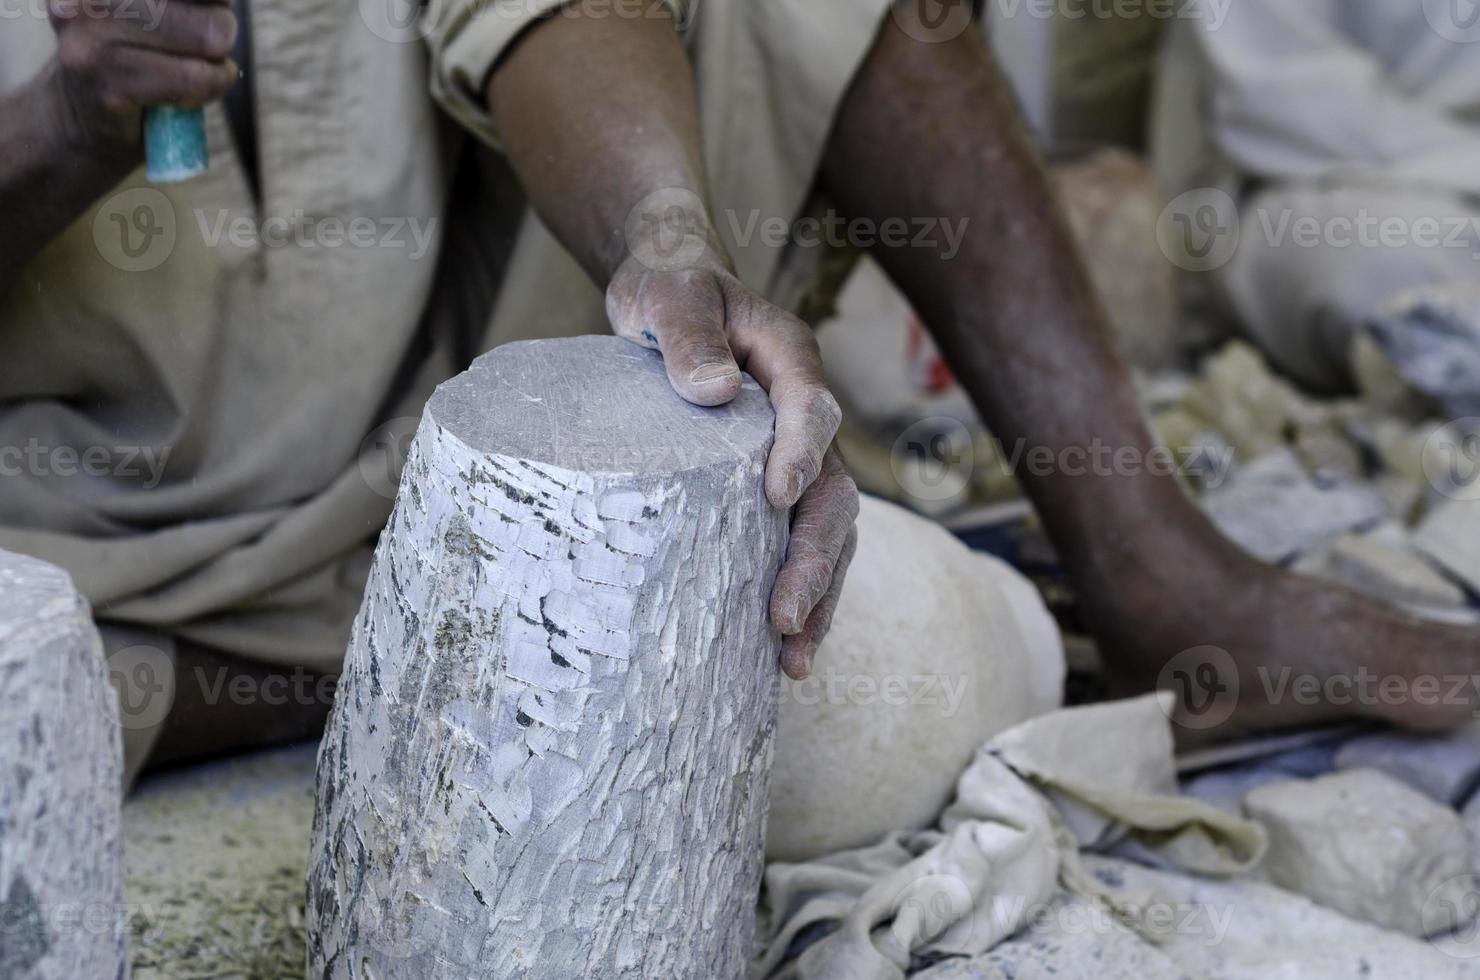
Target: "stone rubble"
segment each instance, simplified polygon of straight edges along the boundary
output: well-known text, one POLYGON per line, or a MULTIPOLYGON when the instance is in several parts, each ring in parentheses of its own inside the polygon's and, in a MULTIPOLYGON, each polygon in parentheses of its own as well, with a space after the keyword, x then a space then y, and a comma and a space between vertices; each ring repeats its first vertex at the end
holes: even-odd
POLYGON ((1470 876, 1473 859, 1471 843, 1457 814, 1391 777, 1372 769, 1353 769, 1313 780, 1276 783, 1255 789, 1243 800, 1246 813, 1266 826, 1270 842, 1264 869, 1276 884, 1350 916, 1418 938, 1447 931, 1463 923, 1443 919, 1444 910, 1461 909, 1473 887, 1470 876))
POLYGON ((1419 611, 1457 610, 1467 607, 1468 599, 1464 589, 1446 576, 1414 546, 1409 532, 1397 522, 1388 521, 1364 534, 1347 534, 1326 549, 1308 552, 1291 566, 1297 571, 1319 577, 1373 597, 1404 605, 1419 611))
POLYGON ((1352 531, 1377 526, 1389 512, 1383 496, 1369 486, 1338 478, 1319 481, 1308 474, 1292 450, 1279 448, 1237 470, 1227 483, 1206 493, 1203 502, 1211 518, 1225 534, 1258 559, 1271 563, 1280 563, 1335 540, 1352 531))
POLYGON ((1414 546, 1464 582, 1471 592, 1480 594, 1480 500, 1453 499, 1444 502, 1434 509, 1418 528, 1414 537, 1414 546))
POLYGON ((1426 286, 1400 293, 1370 324, 1373 337, 1409 385, 1430 398, 1452 417, 1480 416, 1480 288, 1470 281, 1426 286))

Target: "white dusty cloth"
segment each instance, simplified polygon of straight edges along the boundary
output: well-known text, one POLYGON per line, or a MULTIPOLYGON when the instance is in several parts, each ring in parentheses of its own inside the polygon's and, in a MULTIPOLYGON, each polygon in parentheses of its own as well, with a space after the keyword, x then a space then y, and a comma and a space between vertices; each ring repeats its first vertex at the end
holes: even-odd
POLYGON ((1262 858, 1266 839, 1258 825, 1176 794, 1172 736, 1160 694, 1137 699, 1061 710, 1025 722, 989 740, 959 780, 957 795, 935 830, 894 833, 877 845, 802 864, 772 864, 766 873, 766 895, 772 919, 768 947, 754 975, 791 980, 901 980, 915 955, 978 955, 1014 934, 1064 886, 1074 893, 1109 901, 1104 888, 1084 870, 1077 851, 1131 840, 1169 865, 1201 874, 1229 875, 1250 869, 1262 858), (837 927, 790 962, 784 962, 794 940, 810 927, 832 923, 837 927))
POLYGON ((1175 23, 1159 74, 1153 148, 1160 176, 1171 195, 1202 188, 1224 191, 1237 201, 1237 216, 1223 215, 1213 233, 1230 244, 1237 226, 1237 249, 1213 275, 1215 291, 1279 366, 1312 386, 1330 387, 1347 383, 1350 340, 1376 305, 1401 288, 1475 276, 1475 194, 1480 191, 1480 127, 1480 46, 1463 26, 1444 21, 1453 3, 1393 3, 1388 0, 1242 0, 1228 8, 1226 18, 1182 18, 1175 23), (1304 245, 1294 222, 1317 229, 1304 245))

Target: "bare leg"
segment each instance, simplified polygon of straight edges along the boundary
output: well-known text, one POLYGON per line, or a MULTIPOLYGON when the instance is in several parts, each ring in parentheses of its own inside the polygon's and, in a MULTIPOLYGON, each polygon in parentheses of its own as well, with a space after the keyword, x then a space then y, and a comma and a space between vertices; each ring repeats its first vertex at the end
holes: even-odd
POLYGON ((334 697, 332 679, 298 669, 250 661, 184 642, 175 643, 176 690, 174 700, 159 739, 148 760, 146 769, 165 768, 208 758, 320 737, 334 697))
MULTIPOLYGON (((1037 156, 983 39, 973 29, 945 43, 915 42, 889 20, 844 103, 825 161, 827 188, 847 213, 876 220, 930 216, 967 221, 963 246, 950 261, 931 248, 879 248, 875 254, 924 318, 996 437, 1059 453, 1108 445, 1145 461, 1155 446, 1037 156)), ((1152 688, 1171 659, 1191 648, 1214 645, 1231 653, 1237 681, 1236 713, 1217 735, 1359 715, 1421 727, 1447 727, 1473 715, 1474 686, 1436 696, 1412 686, 1418 675, 1460 681, 1480 670, 1480 631, 1433 625, 1353 594, 1260 564, 1221 537, 1173 476, 1118 475, 1108 466, 1097 473, 1020 475, 1072 577, 1085 612, 1121 693, 1152 688), (1308 677, 1320 687, 1291 688, 1279 682, 1308 677), (1386 696, 1367 684, 1373 676, 1390 679, 1386 696)))
POLYGON ((118 689, 125 758, 125 789, 130 788, 141 773, 226 755, 320 736, 334 699, 334 678, 295 668, 254 662, 144 630, 111 625, 104 628, 113 682, 118 689))

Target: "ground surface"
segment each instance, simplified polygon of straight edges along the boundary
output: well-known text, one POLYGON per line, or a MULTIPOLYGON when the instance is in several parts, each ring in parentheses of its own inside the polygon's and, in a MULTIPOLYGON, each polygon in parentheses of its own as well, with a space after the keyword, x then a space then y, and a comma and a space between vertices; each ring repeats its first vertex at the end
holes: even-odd
POLYGON ((192 768, 144 781, 124 809, 125 856, 127 872, 126 900, 132 917, 131 953, 136 980, 274 980, 303 977, 305 964, 304 879, 313 810, 313 779, 316 745, 305 745, 192 768))

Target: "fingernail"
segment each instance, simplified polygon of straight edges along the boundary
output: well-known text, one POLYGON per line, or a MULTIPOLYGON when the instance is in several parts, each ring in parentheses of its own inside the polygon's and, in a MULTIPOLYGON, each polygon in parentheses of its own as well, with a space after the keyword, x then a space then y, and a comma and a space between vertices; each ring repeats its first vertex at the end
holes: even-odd
POLYGON ((700 384, 738 375, 738 370, 733 366, 719 361, 711 364, 701 365, 692 372, 689 379, 691 383, 700 384))
POLYGON ((806 607, 805 600, 799 599, 795 606, 793 616, 793 621, 796 625, 797 631, 800 632, 804 626, 806 621, 806 616, 809 610, 806 607))
POLYGON ((804 488, 803 483, 803 474, 797 470, 793 470, 789 475, 787 481, 787 499, 794 503, 802 494, 804 488))
POLYGON ((207 27, 207 34, 210 42, 218 42, 223 47, 229 50, 234 47, 239 31, 239 25, 235 16, 231 11, 223 11, 221 15, 208 22, 207 27))

